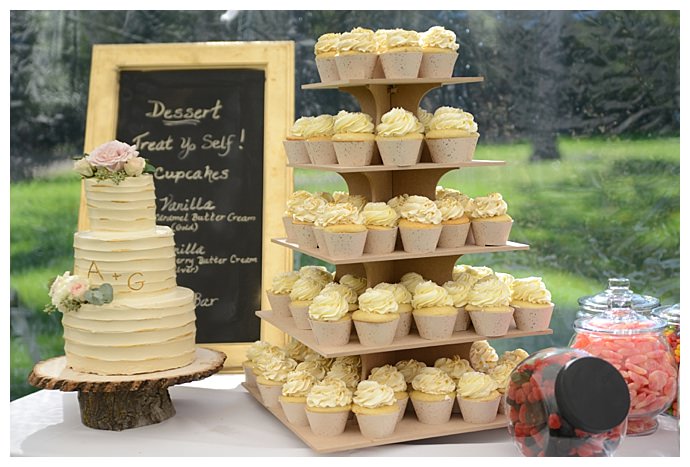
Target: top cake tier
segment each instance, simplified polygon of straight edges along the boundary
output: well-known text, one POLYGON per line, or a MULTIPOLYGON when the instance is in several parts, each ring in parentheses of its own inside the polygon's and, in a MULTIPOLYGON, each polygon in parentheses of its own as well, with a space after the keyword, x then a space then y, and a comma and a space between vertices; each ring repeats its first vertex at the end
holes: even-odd
POLYGON ((155 229, 156 220, 156 198, 153 177, 147 173, 136 177, 127 177, 118 184, 110 180, 101 180, 94 178, 84 179, 87 209, 91 231, 138 231, 155 229))

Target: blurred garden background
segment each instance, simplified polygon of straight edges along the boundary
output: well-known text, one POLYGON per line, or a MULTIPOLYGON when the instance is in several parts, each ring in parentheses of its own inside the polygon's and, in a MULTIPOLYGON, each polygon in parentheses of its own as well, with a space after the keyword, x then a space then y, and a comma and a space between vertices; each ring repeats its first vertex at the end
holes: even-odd
MULTIPOLYGON (((47 281, 72 267, 72 234, 76 228, 80 191, 80 179, 70 172, 71 156, 82 153, 92 44, 106 43, 223 41, 228 40, 295 40, 295 115, 300 116, 359 109, 348 95, 334 91, 301 91, 299 85, 319 81, 312 53, 316 37, 326 32, 341 32, 357 26, 425 30, 439 24, 456 32, 460 46, 455 76, 485 76, 485 83, 444 87, 429 93, 421 104, 428 112, 446 104, 474 113, 481 135, 475 158, 505 160, 509 166, 452 171, 440 183, 476 197, 496 190, 504 195, 515 223, 511 239, 531 244, 531 251, 462 257, 460 263, 489 266, 517 277, 541 276, 552 293, 556 308, 552 322, 554 335, 515 341, 492 341, 498 350, 520 346, 531 352, 549 345, 568 345, 579 297, 604 290, 608 277, 628 276, 635 291, 660 298, 662 304, 678 303, 680 298, 680 110, 679 13, 646 11, 519 11, 90 11, 12 11, 10 40, 11 62, 11 244, 11 399, 36 390, 25 382, 34 362, 64 353, 60 314, 46 315, 41 311, 47 302, 47 281)), ((316 191, 345 190, 346 186, 336 173, 295 171, 295 188, 316 191)), ((319 263, 312 258, 295 255, 296 266, 319 263)))

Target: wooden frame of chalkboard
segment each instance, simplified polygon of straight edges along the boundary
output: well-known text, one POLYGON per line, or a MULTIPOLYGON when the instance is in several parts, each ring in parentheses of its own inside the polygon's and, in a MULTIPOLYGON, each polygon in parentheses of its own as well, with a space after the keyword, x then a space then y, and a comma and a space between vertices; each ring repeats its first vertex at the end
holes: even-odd
MULTIPOLYGON (((131 144, 136 136, 140 152, 156 165, 166 153, 179 156, 160 163, 162 170, 155 175, 159 210, 172 207, 171 200, 161 201, 167 182, 183 171, 185 160, 201 164, 206 183, 209 169, 218 174, 217 180, 222 182, 224 172, 229 174, 225 183, 206 187, 199 196, 190 181, 189 187, 170 193, 179 209, 198 211, 197 231, 207 224, 209 206, 213 205, 212 214, 224 216, 227 225, 225 241, 216 228, 213 246, 222 249, 230 244, 240 249, 252 250, 247 238, 252 237, 259 255, 226 248, 219 256, 193 237, 180 241, 187 234, 188 222, 175 232, 178 258, 178 282, 185 286, 184 273, 180 273, 180 256, 184 257, 199 269, 212 270, 218 264, 209 258, 249 258, 246 271, 253 269, 262 284, 247 283, 250 273, 219 269, 212 279, 207 275, 199 279, 199 287, 203 288, 211 282, 224 285, 226 290, 235 289, 235 295, 250 294, 253 298, 239 305, 232 303, 230 313, 241 318, 222 323, 222 307, 217 319, 203 320, 211 314, 200 308, 209 297, 199 297, 197 304, 197 343, 227 353, 224 371, 239 372, 249 344, 259 338, 278 345, 284 344, 289 337, 263 320, 240 337, 247 319, 255 319, 252 301, 263 310, 269 308, 265 291, 275 274, 292 269, 292 253, 270 242, 271 238, 283 235, 282 215, 287 197, 293 190, 292 169, 286 167, 282 142, 294 119, 294 43, 290 41, 274 42, 228 42, 104 45, 95 45, 93 49, 84 150, 88 152, 97 146, 116 137, 131 144), (175 109, 181 106, 203 109, 185 123, 175 122, 175 109), (242 231, 244 222, 231 222, 230 215, 260 223, 260 229, 242 231), (142 100, 148 107, 147 116, 162 117, 136 122, 136 118, 142 111, 142 100), (225 98, 210 99, 209 88, 223 91, 225 98), (199 96, 199 102, 183 105, 188 99, 199 96), (221 339, 222 329, 234 338, 221 339), (166 165, 174 166, 174 170, 163 171, 166 165), (233 114, 223 123, 224 113, 233 114), (196 145, 192 152, 187 141, 196 145), (200 255, 199 247, 209 250, 200 255), (193 260, 197 255, 203 266, 193 260), (165 128, 165 137, 160 135, 161 128, 165 128), (260 138, 255 134, 262 128, 260 138)), ((89 229, 83 192, 79 220, 79 230, 89 229)))

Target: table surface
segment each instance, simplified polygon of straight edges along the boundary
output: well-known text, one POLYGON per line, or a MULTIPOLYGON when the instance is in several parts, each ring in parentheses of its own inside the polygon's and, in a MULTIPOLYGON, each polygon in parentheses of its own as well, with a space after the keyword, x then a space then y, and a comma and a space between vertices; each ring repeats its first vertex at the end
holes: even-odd
MULTIPOLYGON (((318 456, 252 398, 240 384, 245 379, 243 375, 216 374, 204 380, 172 387, 169 390, 177 415, 159 424, 117 432, 90 429, 81 424, 76 392, 42 390, 10 403, 10 455, 15 456, 318 456)), ((505 428, 489 431, 444 437, 336 453, 331 456, 519 456, 505 428)), ((671 417, 661 417, 660 429, 652 435, 625 439, 616 453, 617 456, 680 456, 680 442, 678 424, 671 417)))

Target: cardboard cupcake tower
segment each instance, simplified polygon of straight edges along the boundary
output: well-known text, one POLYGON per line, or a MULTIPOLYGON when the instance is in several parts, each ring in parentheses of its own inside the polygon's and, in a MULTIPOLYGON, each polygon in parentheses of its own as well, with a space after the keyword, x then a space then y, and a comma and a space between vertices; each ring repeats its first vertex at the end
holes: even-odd
MULTIPOLYGON (((372 368, 412 358, 432 366, 437 358, 455 355, 468 359, 472 342, 486 338, 473 330, 455 331, 449 337, 435 340, 423 339, 416 330, 404 337, 396 337, 392 344, 363 346, 353 332, 347 344, 335 345, 331 342, 318 342, 311 329, 296 326, 294 318, 265 310, 255 312, 257 316, 328 358, 355 355, 361 355, 363 381, 367 378, 372 368)), ((426 279, 441 284, 452 279, 452 268, 463 254, 527 250, 529 245, 512 242, 499 246, 481 246, 470 244, 449 248, 438 248, 431 252, 409 253, 399 249, 387 254, 366 253, 356 258, 333 258, 324 248, 317 248, 279 238, 272 242, 336 265, 336 280, 348 273, 366 278, 369 288, 381 282, 398 282, 406 272, 417 272, 426 279)), ((435 200, 435 189, 440 178, 450 170, 467 167, 505 165, 503 161, 487 161, 477 160, 454 163, 433 163, 426 148, 418 164, 410 166, 383 166, 377 150, 373 158, 373 165, 361 166, 346 166, 335 164, 292 164, 296 167, 337 172, 344 178, 351 194, 363 195, 371 202, 386 201, 400 194, 418 194, 435 200)), ((447 423, 435 425, 421 423, 413 411, 406 413, 390 437, 371 439, 363 435, 354 416, 348 422, 344 432, 336 436, 320 436, 313 433, 309 426, 290 423, 281 406, 265 408, 316 452, 325 453, 498 428, 507 426, 505 415, 499 413, 494 420, 483 423, 469 423, 455 413, 447 423)), ((402 107, 416 114, 421 99, 430 90, 446 84, 481 82, 481 77, 436 79, 431 78, 397 79, 343 80, 326 84, 322 83, 303 85, 301 89, 339 89, 353 95, 359 102, 362 112, 369 113, 378 124, 382 115, 394 107, 402 107)), ((511 338, 550 334, 550 329, 534 332, 522 331, 512 327, 507 334, 497 338, 511 338)), ((264 406, 257 387, 244 383, 245 389, 264 406)))

